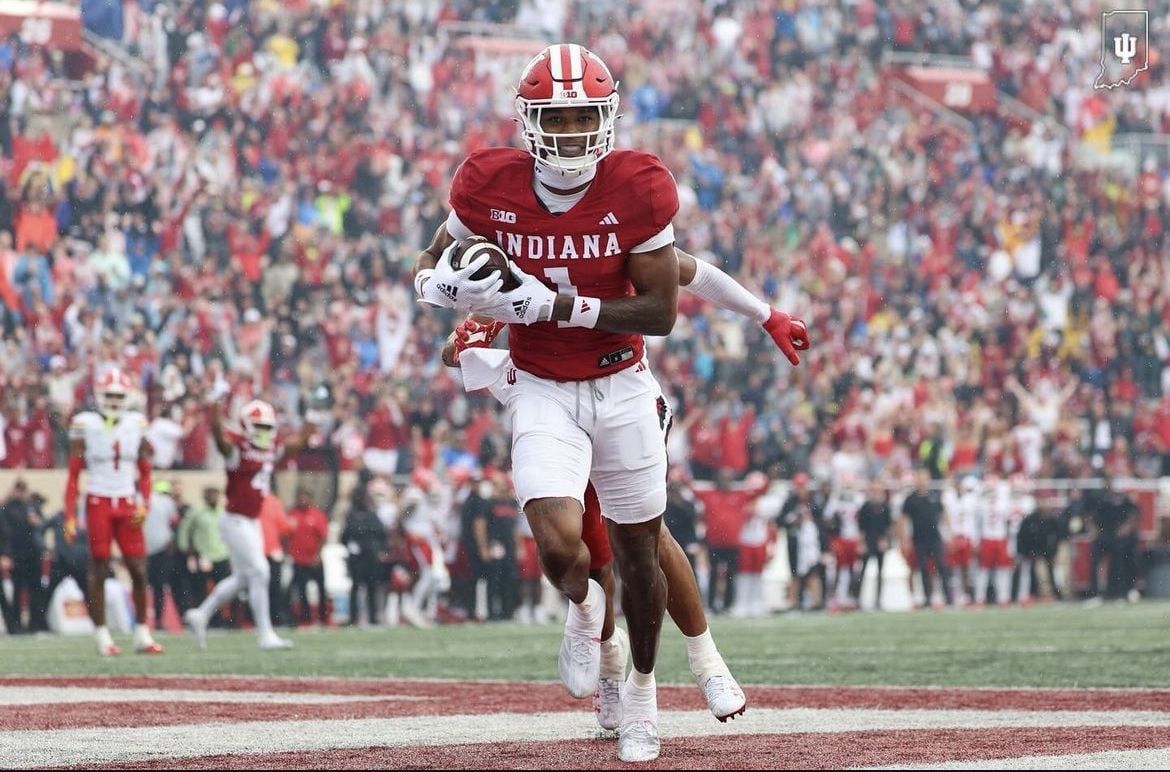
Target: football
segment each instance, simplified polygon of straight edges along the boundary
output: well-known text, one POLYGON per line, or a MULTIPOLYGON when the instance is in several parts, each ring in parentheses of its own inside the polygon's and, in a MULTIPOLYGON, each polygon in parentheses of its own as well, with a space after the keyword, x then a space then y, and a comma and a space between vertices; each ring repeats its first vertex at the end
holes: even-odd
POLYGON ((454 270, 460 270, 486 253, 489 258, 488 262, 471 276, 471 280, 480 280, 489 276, 494 272, 501 272, 503 279, 502 291, 510 291, 520 285, 510 270, 510 260, 505 252, 496 244, 481 236, 474 235, 461 240, 452 256, 451 263, 454 270))

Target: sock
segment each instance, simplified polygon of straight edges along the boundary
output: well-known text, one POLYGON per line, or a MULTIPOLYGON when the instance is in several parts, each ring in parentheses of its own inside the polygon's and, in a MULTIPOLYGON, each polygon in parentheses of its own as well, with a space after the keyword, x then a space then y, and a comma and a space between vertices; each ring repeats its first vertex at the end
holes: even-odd
POLYGON ((604 623, 604 608, 605 598, 603 588, 594 580, 589 578, 587 595, 580 604, 569 602, 566 624, 566 630, 576 633, 588 633, 600 635, 600 626, 604 623))
POLYGON ((656 682, 653 671, 647 674, 642 673, 636 669, 632 669, 627 680, 627 687, 633 690, 633 694, 640 698, 645 698, 648 692, 651 699, 655 696, 656 682))
POLYGON ((134 641, 137 643, 146 643, 152 640, 151 632, 145 624, 136 624, 134 632, 134 641))
POLYGON ((709 628, 701 634, 693 637, 683 636, 687 651, 688 662, 693 676, 698 680, 714 673, 727 671, 726 666, 714 643, 709 628))
POLYGON ((112 645, 112 637, 106 625, 100 625, 95 630, 95 636, 97 640, 101 645, 106 646, 112 645))
POLYGON ((611 638, 601 643, 600 676, 612 680, 620 680, 625 676, 626 660, 626 648, 621 645, 626 634, 624 630, 615 626, 614 633, 611 638))

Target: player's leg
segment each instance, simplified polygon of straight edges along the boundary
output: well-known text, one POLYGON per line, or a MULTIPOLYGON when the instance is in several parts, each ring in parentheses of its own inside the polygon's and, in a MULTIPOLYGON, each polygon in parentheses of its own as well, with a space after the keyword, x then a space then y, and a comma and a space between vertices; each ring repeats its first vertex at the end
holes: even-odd
POLYGON ((622 605, 629 633, 633 666, 626 684, 617 756, 624 761, 643 761, 657 758, 660 748, 657 725, 658 715, 654 668, 668 591, 658 554, 666 500, 667 458, 662 438, 671 416, 658 385, 643 364, 596 383, 591 407, 596 414, 591 475, 607 520, 609 539, 622 585, 622 605))
POLYGON ((233 550, 235 564, 241 565, 244 573, 243 579, 247 587, 249 604, 256 627, 259 647, 263 650, 275 650, 291 648, 292 643, 280 637, 275 633, 271 620, 269 595, 270 567, 263 549, 263 537, 258 519, 238 517, 236 546, 233 550))
POLYGON ((127 506, 124 511, 119 511, 113 521, 113 534, 123 555, 124 563, 131 579, 131 590, 136 619, 136 623, 133 638, 134 648, 137 653, 158 654, 163 653, 163 647, 154 641, 147 623, 147 590, 148 584, 145 541, 142 527, 131 525, 130 519, 133 512, 131 507, 127 506))
POLYGON ((582 539, 583 502, 592 458, 591 437, 578 425, 573 394, 580 389, 549 382, 525 379, 519 382, 509 399, 513 435, 512 453, 514 489, 530 525, 542 570, 553 586, 570 600, 557 667, 568 692, 579 698, 592 696, 598 687, 600 667, 600 637, 605 614, 605 596, 601 585, 589 578, 590 554, 582 539))
POLYGON ((106 624, 105 580, 109 573, 109 562, 113 537, 111 517, 111 507, 108 501, 94 496, 86 496, 86 517, 91 559, 87 576, 88 592, 87 596, 89 612, 95 627, 95 636, 99 654, 104 656, 121 654, 120 648, 115 645, 106 624))
POLYGON ((666 528, 661 528, 658 554, 660 564, 668 587, 667 610, 672 620, 683 634, 689 666, 698 686, 703 692, 712 713, 721 721, 744 712, 746 708, 746 698, 727 667, 713 640, 698 585, 685 552, 666 528))
POLYGON ((198 648, 202 649, 206 647, 206 633, 209 622, 219 609, 237 596, 244 583, 244 563, 240 556, 240 539, 237 521, 242 520, 242 516, 226 513, 219 517, 218 530, 222 541, 228 549, 230 572, 228 576, 218 581, 199 606, 188 611, 184 616, 184 621, 190 630, 198 648))

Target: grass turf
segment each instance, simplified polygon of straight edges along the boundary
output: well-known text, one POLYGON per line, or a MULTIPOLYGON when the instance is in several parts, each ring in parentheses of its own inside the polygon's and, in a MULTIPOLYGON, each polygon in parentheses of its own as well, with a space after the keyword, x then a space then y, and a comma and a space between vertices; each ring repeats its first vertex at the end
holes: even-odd
MULTIPOLYGON (((742 683, 1047 687, 1170 687, 1170 603, 1145 602, 1089 608, 1076 604, 959 612, 947 611, 904 614, 783 615, 761 620, 716 619, 711 623, 717 644, 742 683)), ((558 624, 530 628, 511 624, 444 626, 426 631, 403 628, 384 630, 333 629, 289 633, 297 647, 291 651, 260 653, 251 633, 211 631, 208 652, 197 651, 187 636, 158 636, 168 652, 160 657, 127 655, 108 659, 97 658, 90 637, 0 637, 0 675, 72 675, 169 674, 443 678, 460 679, 555 680, 555 658, 561 632, 558 624)), ((681 636, 667 623, 660 650, 658 680, 664 683, 689 681, 681 636)))

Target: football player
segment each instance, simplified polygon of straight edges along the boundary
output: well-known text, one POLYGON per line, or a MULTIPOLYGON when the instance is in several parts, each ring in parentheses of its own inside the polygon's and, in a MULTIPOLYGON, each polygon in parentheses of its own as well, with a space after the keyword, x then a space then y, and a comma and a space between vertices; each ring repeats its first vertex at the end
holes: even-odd
POLYGON ((229 390, 226 381, 218 380, 209 393, 209 417, 212 434, 217 447, 226 460, 226 511, 219 521, 219 533, 229 551, 231 575, 219 582, 199 607, 189 610, 183 617, 199 649, 206 649, 206 632, 211 617, 222 605, 235 597, 242 588, 246 588, 258 636, 258 647, 265 651, 291 648, 292 643, 276 634, 271 623, 268 592, 270 569, 264 550, 259 517, 264 497, 270 493, 274 469, 284 456, 296 453, 305 446, 315 431, 315 425, 306 419, 298 436, 281 446, 277 437, 277 417, 270 403, 255 398, 241 407, 239 415, 242 432, 224 429, 219 402, 226 397, 229 390))
MULTIPOLYGON (((665 528, 660 531, 659 560, 669 587, 667 611, 685 637, 690 668, 713 714, 721 721, 744 712, 747 700, 719 653, 711 637, 701 596, 685 552, 665 528)), ((590 574, 606 590, 606 615, 601 634, 601 662, 599 686, 593 698, 599 722, 607 730, 618 727, 622 714, 620 698, 629 646, 624 631, 614 626, 612 555, 595 489, 589 484, 585 493, 582 539, 590 551, 590 574)), ((768 306, 723 272, 676 248, 680 269, 680 286, 720 306, 761 322, 793 365, 799 362, 797 351, 807 349, 809 343, 804 323, 768 306)), ((441 353, 446 366, 457 366, 464 349, 490 347, 505 324, 472 315, 453 331, 441 353)), ((508 365, 506 358, 498 362, 496 376, 483 379, 498 397, 508 365)))
POLYGON ((88 576, 88 607, 95 626, 98 651, 102 657, 121 654, 107 627, 104 585, 108 575, 112 541, 116 541, 131 579, 136 622, 133 638, 134 650, 139 653, 160 654, 164 648, 154 641, 147 623, 147 583, 145 542, 142 526, 148 511, 151 493, 151 446, 144 437, 147 421, 142 413, 126 409, 133 386, 127 374, 119 368, 111 368, 99 375, 93 385, 97 411, 83 411, 71 421, 68 475, 64 499, 64 535, 70 543, 76 536, 79 476, 85 470, 85 510, 91 558, 88 576))
POLYGON ((666 455, 662 437, 671 411, 644 357, 644 336, 669 334, 676 318, 679 267, 673 246, 678 197, 673 178, 656 156, 613 148, 619 98, 616 84, 603 60, 577 44, 552 45, 533 58, 519 80, 516 101, 525 149, 489 148, 473 152, 459 168, 451 185, 451 211, 443 231, 416 259, 416 292, 424 303, 476 312, 512 325, 506 401, 512 421, 513 476, 516 493, 531 525, 546 576, 571 601, 559 658, 560 677, 573 696, 592 696, 599 682, 605 590, 589 576, 589 553, 581 539, 584 491, 592 481, 609 525, 610 540, 621 576, 634 665, 625 689, 618 757, 625 761, 647 761, 659 756, 654 662, 668 592, 657 554, 666 493, 666 455), (478 281, 471 278, 487 259, 485 254, 457 272, 451 265, 452 244, 475 233, 492 239, 508 253, 519 286, 505 293, 498 273, 478 281))

